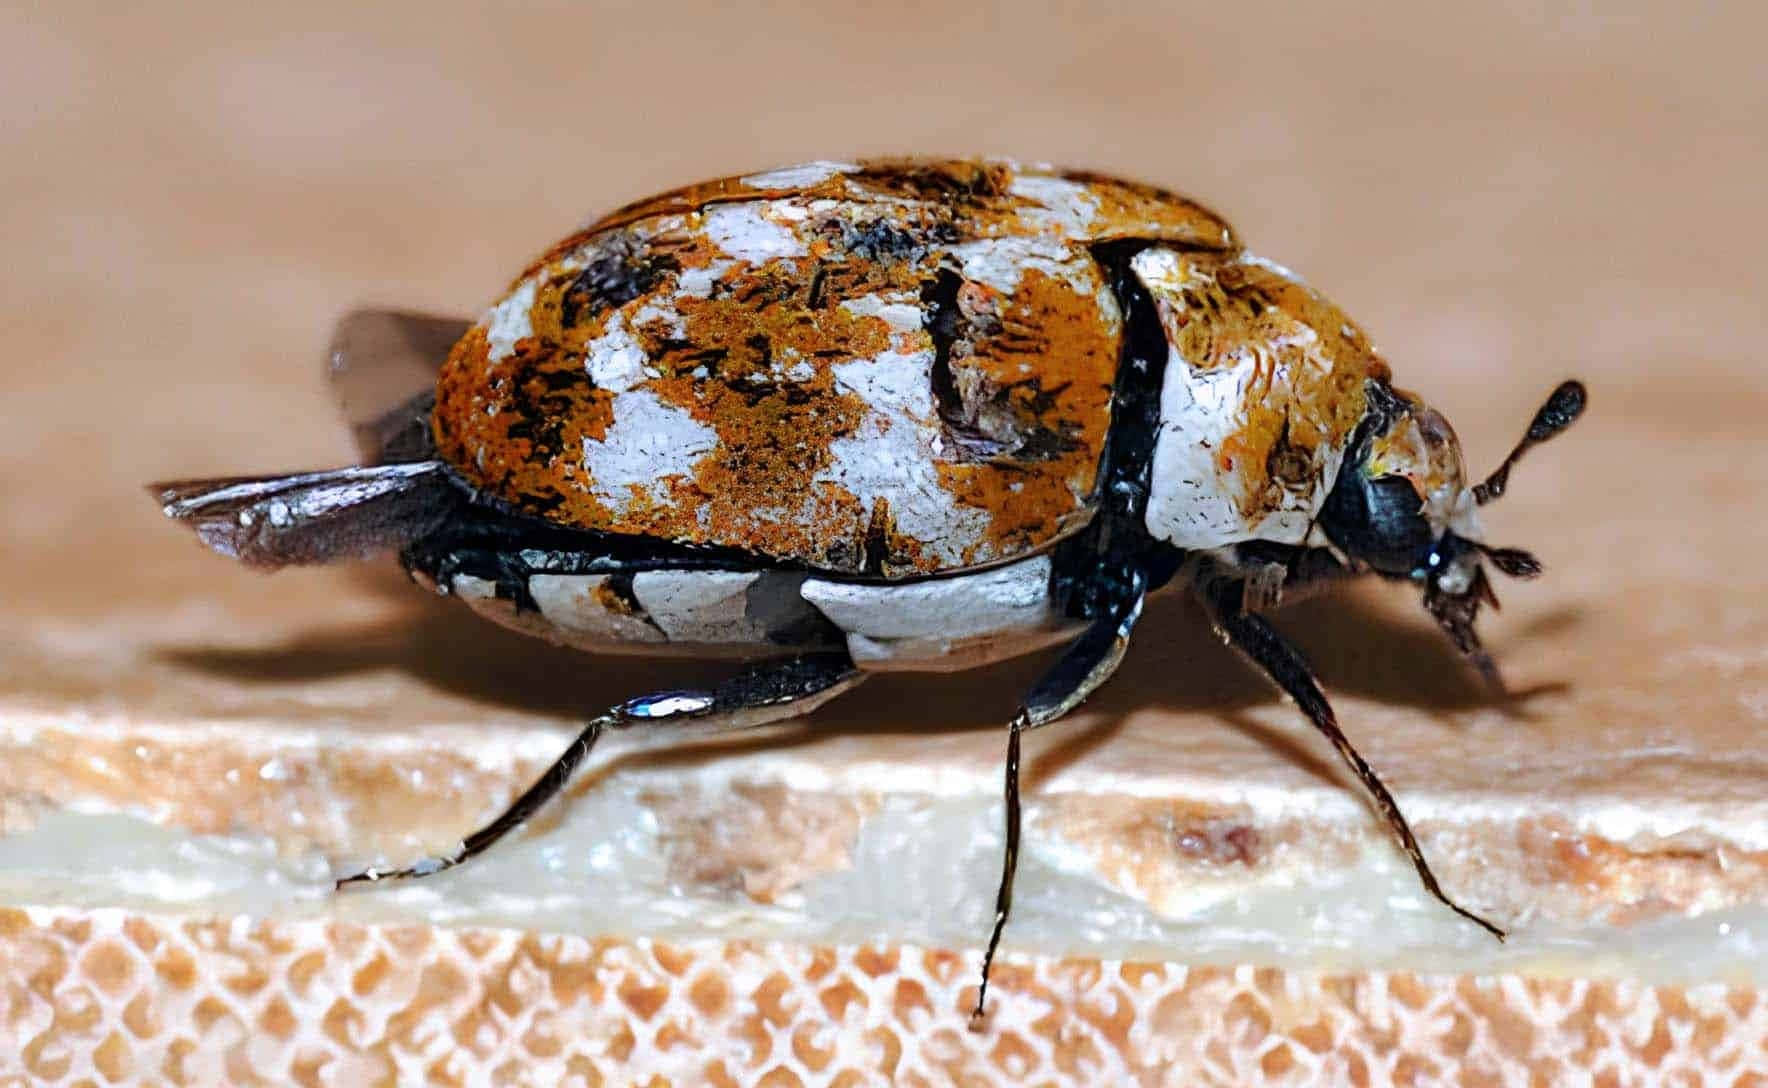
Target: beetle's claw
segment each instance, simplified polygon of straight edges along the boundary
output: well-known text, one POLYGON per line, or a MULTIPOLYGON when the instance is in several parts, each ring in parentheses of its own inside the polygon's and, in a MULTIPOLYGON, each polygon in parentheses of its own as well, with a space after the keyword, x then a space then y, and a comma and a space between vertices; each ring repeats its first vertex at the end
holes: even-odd
POLYGON ((1482 649, 1477 649, 1467 654, 1467 659, 1486 684, 1493 695, 1502 701, 1507 701, 1512 697, 1500 670, 1492 656, 1482 649))
POLYGON ((353 875, 338 879, 334 883, 334 890, 342 889, 346 885, 356 883, 375 883, 383 881, 409 879, 426 876, 451 868, 458 863, 458 857, 438 856, 425 859, 407 867, 391 870, 381 870, 371 867, 353 875))

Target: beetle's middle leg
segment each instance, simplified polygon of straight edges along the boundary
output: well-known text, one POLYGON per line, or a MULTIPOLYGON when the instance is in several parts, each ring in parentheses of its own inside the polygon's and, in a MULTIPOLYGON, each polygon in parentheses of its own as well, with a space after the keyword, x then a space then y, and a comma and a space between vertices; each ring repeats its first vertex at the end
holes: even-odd
POLYGON ((562 789, 605 731, 664 725, 695 727, 696 735, 749 729, 808 714, 821 704, 855 687, 864 677, 844 651, 806 655, 754 665, 710 689, 666 691, 636 698, 615 706, 593 718, 546 772, 494 820, 466 837, 454 851, 395 870, 368 869, 336 881, 336 885, 425 876, 453 867, 483 852, 528 819, 562 789))
POLYGON ((1019 788, 1022 733, 1057 720, 1078 706, 1112 676, 1126 652, 1130 635, 1140 615, 1145 591, 1139 577, 1118 605, 1094 621, 1029 692, 1010 723, 1004 778, 1005 820, 1005 845, 1002 875, 998 887, 994 921, 982 963, 980 985, 971 1021, 975 1024, 983 1015, 992 963, 1009 916, 1018 857, 1022 815, 1019 788))

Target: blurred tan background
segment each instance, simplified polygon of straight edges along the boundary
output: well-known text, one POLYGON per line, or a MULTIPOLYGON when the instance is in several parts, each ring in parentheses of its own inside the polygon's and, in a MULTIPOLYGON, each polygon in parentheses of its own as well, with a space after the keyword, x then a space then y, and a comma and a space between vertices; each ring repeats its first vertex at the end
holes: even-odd
MULTIPOLYGON (((501 12, 450 5, 13 4, 0 8, 0 321, 4 322, 0 443, 0 684, 28 701, 58 660, 73 660, 68 689, 102 697, 109 640, 192 646, 233 638, 272 644, 294 638, 343 668, 353 649, 332 624, 387 614, 332 571, 288 571, 269 581, 207 555, 160 519, 138 486, 149 479, 332 466, 352 456, 319 359, 335 316, 362 302, 475 314, 530 256, 598 210, 690 180, 816 157, 893 153, 1017 155, 1139 177, 1195 195, 1227 215, 1256 250, 1304 272, 1374 332, 1404 384, 1422 391, 1457 423, 1475 472, 1496 462, 1553 381, 1572 372, 1589 380, 1596 409, 1574 437, 1532 459, 1493 521, 1501 541, 1539 548, 1552 575, 1516 598, 1555 609, 1554 592, 1650 612, 1673 603, 1689 583, 1730 582, 1743 605, 1763 576, 1739 565, 1768 489, 1764 452, 1768 155, 1768 71, 1759 54, 1768 19, 1751 6, 1570 7, 1261 4, 515 5, 501 12)), ((423 669, 435 648, 405 629, 390 657, 405 667, 457 676, 488 655, 520 678, 485 681, 492 701, 569 666, 452 611, 436 609, 459 663, 423 669)), ((1436 701, 1474 698, 1428 635, 1423 658, 1402 654, 1416 627, 1358 647, 1352 669, 1321 662, 1329 682, 1386 669, 1374 691, 1404 704, 1427 666, 1436 701)), ((1627 626, 1589 617, 1557 629, 1571 660, 1614 663, 1591 634, 1625 637, 1627 626)), ((544 702, 563 714, 581 710, 583 695, 568 681, 544 702)), ((1503 645, 1514 608, 1492 630, 1512 664, 1545 651, 1503 645)), ((1631 653, 1662 657, 1643 625, 1631 653)), ((1330 658, 1341 640, 1316 637, 1309 651, 1330 658)), ((1262 684, 1243 679, 1236 696, 1266 699, 1262 684)))
MULTIPOLYGON (((94 675, 111 639, 177 645, 294 639, 322 660, 282 671, 275 653, 240 666, 296 685, 356 652, 331 624, 378 613, 333 571, 290 571, 268 581, 206 555, 160 519, 138 488, 147 479, 333 465, 351 457, 319 364, 333 318, 360 302, 474 314, 531 255, 597 210, 690 180, 816 157, 893 153, 1017 155, 1141 177, 1195 195, 1228 215, 1257 250, 1301 270, 1376 333, 1403 383, 1423 391, 1458 424, 1476 472, 1496 461, 1554 380, 1576 372, 1593 387, 1593 416, 1571 439, 1531 460, 1494 521, 1500 541, 1540 548, 1552 576, 1499 623, 1500 654, 1554 683, 1664 656, 1649 619, 1695 584, 1729 586, 1677 622, 1685 633, 1726 614, 1748 645, 1763 576, 1747 566, 1765 487, 1764 256, 1768 251, 1768 72, 1759 51, 1768 20, 1749 5, 1536 11, 1538 5, 1263 5, 1259 4, 519 5, 496 13, 446 5, 12 5, 0 12, 0 308, 5 426, 0 432, 0 628, 10 629, 0 681, 28 703, 65 653, 82 699, 165 691, 164 674, 94 675), (1584 602, 1570 616, 1552 594, 1584 602)), ((1366 690, 1416 707, 1418 669, 1433 670, 1425 702, 1477 700, 1443 652, 1403 656, 1417 625, 1347 650, 1318 635, 1308 646, 1339 685, 1385 670, 1366 690)), ((531 680, 565 664, 448 611, 456 676, 487 654, 531 680)), ((417 669, 435 647, 406 631, 391 659, 417 669)), ((1167 676, 1132 666, 1118 709, 1167 676)), ((569 680, 542 704, 568 714, 584 697, 569 680)), ((518 698, 520 682, 490 679, 477 694, 518 698)), ((1269 699, 1258 682, 1241 679, 1234 698, 1269 699)))
MULTIPOLYGON (((1768 70, 1759 53, 1768 20, 1755 5, 1572 5, 1544 15, 1537 5, 1034 4, 520 4, 496 13, 452 5, 12 4, 0 11, 0 319, 4 324, 0 595, 10 609, 93 610, 156 573, 112 581, 91 576, 167 550, 200 577, 238 578, 176 548, 135 486, 146 478, 331 464, 349 457, 317 360, 334 316, 361 301, 475 313, 527 257, 598 209, 689 180, 808 158, 875 153, 989 153, 1058 161, 1140 177, 1196 195, 1228 216, 1256 249, 1306 273, 1375 332, 1404 383, 1428 392, 1458 423, 1477 467, 1491 464, 1554 378, 1583 373, 1595 389, 1595 428, 1629 427, 1650 443, 1657 418, 1705 422, 1719 400, 1767 408, 1764 254, 1768 254, 1768 70)), ((1756 427, 1756 411, 1724 416, 1756 427)))

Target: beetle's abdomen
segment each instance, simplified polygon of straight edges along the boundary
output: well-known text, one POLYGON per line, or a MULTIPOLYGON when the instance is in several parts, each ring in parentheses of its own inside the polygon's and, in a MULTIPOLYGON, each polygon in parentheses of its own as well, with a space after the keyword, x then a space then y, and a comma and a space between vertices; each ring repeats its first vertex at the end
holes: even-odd
POLYGON ((1179 236, 1193 245, 1227 243, 1226 227, 1194 205, 1124 186, 1117 190, 996 165, 936 164, 923 167, 804 167, 660 199, 617 216, 545 257, 457 344, 440 377, 434 423, 439 451, 476 486, 522 510, 571 527, 727 546, 840 572, 900 576, 990 563, 1039 550, 1090 519, 1119 353, 1121 316, 1087 244, 1130 227, 1179 236))
POLYGON ((591 652, 760 658, 844 646, 857 666, 868 671, 953 671, 1027 653, 1073 638, 1078 628, 1062 616, 1050 595, 1050 557, 1037 556, 995 569, 907 583, 859 583, 820 579, 801 571, 661 568, 622 573, 575 573, 541 570, 492 578, 461 571, 443 575, 424 574, 480 614, 512 629, 591 652))

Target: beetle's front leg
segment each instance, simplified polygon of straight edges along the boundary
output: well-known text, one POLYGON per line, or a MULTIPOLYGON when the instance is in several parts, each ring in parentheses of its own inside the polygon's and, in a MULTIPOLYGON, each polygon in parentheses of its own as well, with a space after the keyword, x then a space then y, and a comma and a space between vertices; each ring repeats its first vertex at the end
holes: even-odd
POLYGON ((983 1016, 991 966, 1010 913, 1018 856, 1022 817, 1019 784, 1022 733, 1057 720, 1081 704, 1115 672, 1127 649, 1129 637, 1139 617, 1145 594, 1145 580, 1139 576, 1132 579, 1119 603, 1091 624, 1028 694, 1010 724, 1004 775, 1005 839, 1003 869, 998 889, 994 922, 983 959, 980 984, 971 1022, 976 1025, 983 1016))
POLYGON ((1366 790, 1407 855, 1426 890, 1455 913, 1481 927, 1501 941, 1505 939, 1504 929, 1456 902, 1442 889, 1395 798, 1340 728, 1334 712, 1300 653, 1265 619, 1247 609, 1241 585, 1227 581, 1206 589, 1201 593, 1215 625, 1229 644, 1257 665, 1275 684, 1291 697, 1316 729, 1325 735, 1366 790))
POLYGON ((697 735, 750 729, 810 713, 818 706, 856 686, 864 677, 845 652, 807 655, 751 666, 710 690, 663 691, 627 701, 594 717, 540 778, 494 820, 466 837, 455 850, 396 870, 368 869, 336 881, 337 888, 353 883, 426 876, 453 867, 487 850, 560 792, 604 731, 656 726, 694 725, 697 735))

